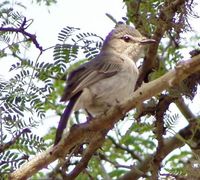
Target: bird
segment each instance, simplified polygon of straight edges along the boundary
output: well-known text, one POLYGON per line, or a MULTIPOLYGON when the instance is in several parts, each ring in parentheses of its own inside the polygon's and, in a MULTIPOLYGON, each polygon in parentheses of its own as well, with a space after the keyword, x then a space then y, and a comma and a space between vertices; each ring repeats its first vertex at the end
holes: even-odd
POLYGON ((64 131, 67 125, 68 120, 72 112, 80 109, 84 109, 90 117, 95 117, 100 115, 106 112, 107 110, 116 105, 123 102, 129 98, 134 91, 137 79, 139 75, 139 71, 135 63, 141 58, 144 53, 145 46, 152 43, 156 43, 154 39, 149 39, 141 35, 141 33, 133 27, 129 25, 123 24, 118 24, 107 36, 103 43, 102 47, 98 55, 93 59, 81 65, 69 73, 68 77, 66 79, 66 85, 61 101, 65 102, 69 101, 63 113, 59 122, 54 143, 56 146, 61 139, 64 131))

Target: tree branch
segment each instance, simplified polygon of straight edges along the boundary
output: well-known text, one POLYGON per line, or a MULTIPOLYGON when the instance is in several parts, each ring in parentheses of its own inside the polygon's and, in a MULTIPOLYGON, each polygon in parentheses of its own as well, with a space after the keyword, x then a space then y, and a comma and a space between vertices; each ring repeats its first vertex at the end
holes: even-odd
POLYGON ((4 144, 1 144, 0 147, 0 153, 4 152, 5 150, 9 148, 14 144, 15 144, 18 139, 19 139, 22 134, 26 133, 30 133, 31 132, 30 129, 26 128, 24 129, 20 132, 19 132, 15 135, 13 139, 12 139, 8 142, 4 144))
POLYGON ((39 49, 41 53, 43 50, 42 46, 38 43, 38 42, 36 38, 36 35, 30 33, 24 30, 27 28, 26 25, 27 21, 25 17, 24 18, 24 19, 20 27, 19 28, 9 27, 0 27, 0 32, 13 32, 20 33, 27 37, 34 43, 35 47, 39 49))
MULTIPOLYGON (((23 165, 21 168, 10 174, 10 179, 12 180, 25 179, 31 176, 54 161, 60 157, 65 157, 75 145, 93 141, 95 138, 95 134, 101 133, 105 135, 109 130, 113 128, 114 124, 129 111, 135 107, 142 102, 163 91, 163 90, 171 88, 176 85, 191 74, 199 70, 200 70, 200 55, 199 55, 192 58, 177 65, 176 68, 170 71, 161 77, 155 80, 145 84, 136 91, 133 94, 130 99, 123 103, 112 108, 103 115, 99 117, 95 118, 91 122, 79 124, 71 128, 68 134, 65 134, 61 141, 54 147, 50 148, 44 152, 36 156, 31 160, 23 165)), ((175 137, 169 141, 171 142, 165 142, 170 146, 164 150, 163 154, 167 154, 176 148, 181 146, 183 143, 175 137), (173 143, 173 146, 169 145, 173 143)), ((148 163, 146 161, 147 165, 143 164, 147 170, 148 163)), ((97 147, 94 142, 94 147, 97 147)), ((104 138, 102 135, 102 142, 104 138)), ((147 160, 151 159, 151 157, 147 160)))
POLYGON ((67 174, 66 180, 72 180, 76 178, 87 166, 88 163, 92 156, 98 148, 100 148, 104 140, 105 136, 106 133, 107 135, 107 132, 103 133, 105 134, 96 133, 94 139, 93 137, 88 146, 88 147, 82 157, 80 161, 77 165, 72 171, 68 176, 67 174))
POLYGON ((108 139, 110 139, 115 146, 115 147, 124 151, 125 151, 130 154, 133 159, 137 159, 140 163, 142 160, 142 159, 134 153, 134 151, 125 146, 124 146, 121 144, 117 143, 113 137, 109 136, 108 135, 108 139))
MULTIPOLYGON (((152 38, 156 40, 157 43, 150 46, 149 47, 140 72, 140 75, 137 82, 137 87, 141 86, 142 82, 148 82, 148 76, 155 64, 158 47, 161 40, 165 33, 166 32, 174 26, 180 26, 180 24, 176 24, 172 21, 178 11, 182 12, 186 5, 184 5, 188 2, 185 0, 180 0, 170 1, 166 0, 160 8, 159 10, 160 10, 159 16, 158 18, 154 17, 154 23, 156 20, 156 25, 153 34, 152 38)), ((145 26, 144 22, 143 24, 143 19, 144 19, 139 13, 139 8, 140 4, 136 6, 137 3, 144 3, 141 1, 136 1, 138 2, 132 1, 127 1, 127 4, 126 2, 128 13, 129 11, 131 15, 130 19, 135 25, 136 23, 136 28, 139 28, 141 32, 146 33, 145 26)))
POLYGON ((152 179, 158 179, 158 175, 161 167, 162 160, 163 160, 165 156, 163 156, 163 152, 165 147, 163 135, 165 135, 166 131, 166 127, 164 127, 164 117, 165 113, 167 110, 170 104, 174 101, 174 97, 172 97, 165 95, 161 95, 161 97, 159 100, 159 102, 156 108, 156 112, 155 116, 156 118, 155 125, 156 129, 155 130, 156 138, 158 142, 157 148, 151 165, 152 179))
MULTIPOLYGON (((162 149, 162 156, 165 157, 174 150, 181 147, 186 144, 180 139, 182 138, 187 140, 191 138, 195 135, 192 133, 195 128, 195 127, 197 124, 197 122, 193 121, 194 122, 190 121, 192 122, 187 126, 178 132, 174 137, 165 139, 164 142, 165 148, 162 149)), ((145 160, 136 167, 135 167, 130 171, 118 179, 119 180, 128 180, 130 179, 135 180, 142 176, 144 174, 150 169, 150 165, 153 159, 153 158, 156 154, 155 152, 153 155, 149 155, 145 160)), ((199 141, 199 136, 198 139, 199 141)), ((197 133, 199 133, 198 131, 197 133)))
MULTIPOLYGON (((130 179, 134 180, 138 179, 138 178, 143 176, 150 168, 151 163, 155 155, 154 153, 153 155, 149 155, 145 160, 136 167, 135 166, 132 170, 128 172, 118 179, 119 180, 130 180, 130 179)), ((164 150, 162 154, 164 158, 165 157, 171 152, 177 148, 179 148, 185 144, 179 139, 175 136, 174 137, 170 139, 166 139, 164 142, 166 148, 164 150)), ((184 131, 188 131, 188 127, 184 129, 184 131)))

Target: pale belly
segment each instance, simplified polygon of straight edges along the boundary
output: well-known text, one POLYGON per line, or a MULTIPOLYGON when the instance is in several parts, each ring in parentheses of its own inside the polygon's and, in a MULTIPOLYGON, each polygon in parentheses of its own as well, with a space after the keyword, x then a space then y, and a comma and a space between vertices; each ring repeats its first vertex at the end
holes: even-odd
POLYGON ((82 108, 87 110, 91 115, 95 116, 103 113, 111 107, 117 105, 115 104, 121 103, 128 99, 130 96, 134 91, 135 85, 138 77, 138 73, 134 73, 134 72, 130 73, 126 72, 121 72, 109 78, 104 79, 94 84, 88 88, 85 88, 82 95, 81 96, 77 106, 76 109, 80 109, 82 108))

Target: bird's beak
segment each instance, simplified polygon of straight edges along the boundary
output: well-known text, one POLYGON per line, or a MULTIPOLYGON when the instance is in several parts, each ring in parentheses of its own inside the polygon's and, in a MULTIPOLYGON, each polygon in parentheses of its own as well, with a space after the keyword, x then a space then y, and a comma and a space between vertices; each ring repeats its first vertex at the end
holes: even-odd
POLYGON ((156 40, 152 39, 144 39, 139 42, 142 44, 149 44, 156 43, 156 40))

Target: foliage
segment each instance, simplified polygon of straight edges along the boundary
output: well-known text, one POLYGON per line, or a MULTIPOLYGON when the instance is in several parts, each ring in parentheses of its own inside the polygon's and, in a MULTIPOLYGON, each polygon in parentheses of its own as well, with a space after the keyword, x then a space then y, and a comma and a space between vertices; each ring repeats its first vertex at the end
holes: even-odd
POLYGON ((58 2, 56 1, 58 0, 32 0, 32 2, 35 2, 39 4, 40 6, 43 2, 46 6, 50 6, 58 2))
MULTIPOLYGON (((24 24, 24 16, 13 9, 9 8, 9 1, 5 1, 0 4, 1 30, 0 38, 1 44, 1 59, 13 57, 15 62, 11 67, 10 70, 12 77, 8 79, 1 79, 0 92, 0 102, 1 106, 0 115, 1 119, 0 136, 1 141, 0 156, 1 156, 0 165, 1 172, 0 173, 1 178, 6 177, 8 173, 20 167, 23 163, 29 159, 29 156, 33 155, 41 151, 46 149, 47 145, 42 138, 35 134, 31 133, 31 129, 39 125, 39 121, 34 117, 44 118, 45 114, 44 107, 45 98, 52 90, 52 85, 46 81, 40 88, 37 84, 39 78, 34 69, 38 68, 38 64, 26 58, 21 57, 25 49, 30 48, 31 43, 24 35, 11 31, 3 31, 4 28, 16 29, 20 28, 22 24, 27 27, 30 25, 31 20, 25 21, 30 24, 24 24)), ((18 7, 24 8, 19 2, 18 7)))
MULTIPOLYGON (((20 57, 23 53, 24 49, 30 48, 32 42, 25 35, 17 33, 13 30, 21 27, 24 22, 24 16, 13 9, 5 8, 9 3, 8 1, 4 1, 1 5, 1 29, 10 27, 11 31, 1 31, 1 58, 7 58, 11 55, 15 58, 15 62, 10 66, 10 72, 14 75, 8 80, 1 79, 0 89, 1 95, 0 101, 1 105, 1 146, 2 146, 0 166, 1 172, 1 177, 14 170, 26 161, 30 155, 34 155, 38 152, 46 149, 47 145, 42 138, 32 133, 31 134, 31 129, 37 127, 40 122, 45 116, 46 110, 52 109, 60 113, 63 107, 57 103, 58 94, 61 94, 62 86, 59 85, 64 82, 62 79, 66 71, 67 73, 67 63, 75 63, 71 66, 77 66, 81 62, 76 62, 78 54, 82 52, 88 58, 93 58, 98 52, 96 47, 100 48, 102 44, 102 39, 94 33, 84 33, 78 32, 79 28, 68 27, 64 28, 59 34, 58 39, 60 43, 55 45, 54 50, 54 62, 39 61, 40 54, 35 61, 27 57, 20 57), (67 44, 65 43, 69 38, 74 45, 67 44), (10 143, 10 145, 5 148, 3 147, 10 143), (96 37, 99 41, 93 39, 96 37)), ((25 22, 32 22, 30 19, 25 22)), ((30 24, 26 24, 27 28, 30 24)))
MULTIPOLYGON (((28 160, 30 156, 36 155, 51 145, 54 139, 55 128, 50 129, 49 133, 43 137, 33 133, 32 130, 40 125, 42 119, 46 118, 49 111, 54 111, 57 115, 61 115, 64 107, 58 100, 63 91, 65 83, 65 76, 73 69, 85 62, 95 57, 99 52, 102 46, 103 39, 95 33, 87 32, 83 32, 78 28, 67 26, 62 29, 58 35, 58 42, 53 48, 53 56, 50 62, 40 56, 51 48, 44 50, 34 35, 27 33, 33 21, 27 19, 20 13, 14 9, 9 8, 9 1, 4 1, 0 3, 0 21, 1 25, 0 32, 0 60, 13 57, 13 63, 10 68, 10 77, 6 79, 0 78, 0 117, 1 121, 0 128, 0 138, 1 142, 0 151, 0 177, 7 178, 8 174, 18 168, 28 160), (38 48, 39 52, 37 57, 22 56, 29 48, 38 48)), ((104 145, 94 154, 87 167, 76 179, 106 179, 108 175, 112 180, 120 177, 135 167, 138 167, 150 157, 159 154, 158 149, 160 147, 159 136, 165 140, 165 138, 175 137, 175 128, 177 124, 181 119, 180 112, 171 112, 169 106, 177 101, 181 96, 193 98, 196 94, 198 82, 199 76, 196 76, 196 81, 192 81, 192 85, 186 82, 175 89, 171 89, 163 92, 145 103, 143 107, 139 107, 135 110, 127 114, 106 137, 104 145), (157 120, 161 112, 161 125, 163 129, 163 134, 158 134, 157 120), (163 97, 170 97, 168 102, 167 100, 162 107, 163 97)), ((175 14, 172 25, 165 33, 164 37, 159 45, 157 57, 158 61, 151 72, 148 76, 149 81, 156 79, 174 67, 183 57, 181 50, 187 47, 180 44, 180 40, 182 35, 182 29, 189 30, 186 17, 192 14, 191 8, 188 1, 186 7, 187 12, 182 9, 175 14), (182 17, 186 12, 186 16, 182 17)), ((137 1, 125 1, 128 8, 128 14, 129 22, 134 22, 135 26, 146 36, 150 36, 156 29, 158 16, 162 13, 160 7, 168 1, 163 1, 152 0, 143 2, 137 1)), ((187 146, 188 150, 182 149, 178 149, 178 153, 172 154, 161 160, 160 169, 160 176, 167 177, 167 176, 178 177, 183 176, 190 177, 192 172, 193 162, 199 163, 199 158, 198 153, 194 153, 193 149, 187 146)), ((77 165, 88 144, 82 144, 77 151, 68 158, 62 167, 58 165, 51 169, 45 172, 39 172, 32 178, 37 179, 60 178, 70 171, 73 167, 77 165)), ((198 148, 197 140, 199 136, 196 135, 199 130, 198 124, 187 138, 183 136, 179 137, 183 143, 188 145, 194 148, 194 139, 198 148)), ((84 122, 82 113, 76 114, 76 118, 71 118, 72 124, 78 122, 84 122)), ((49 5, 57 2, 54 0, 45 0, 47 1, 36 0, 37 4, 45 3, 49 5)), ((141 176, 149 178, 149 174, 153 174, 151 168, 141 176)), ((17 3, 17 7, 24 8, 23 4, 17 3)), ((150 162, 149 167, 153 167, 150 162)))

